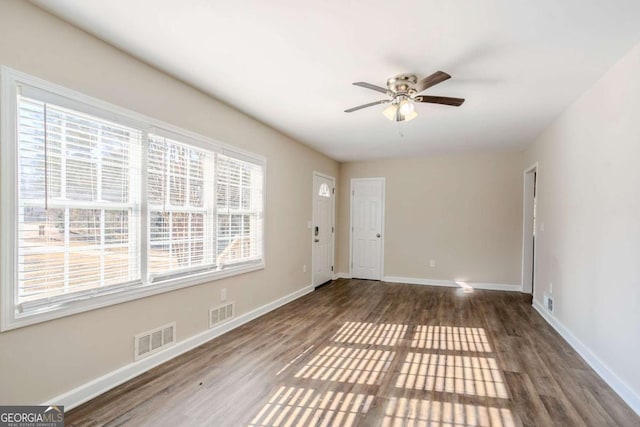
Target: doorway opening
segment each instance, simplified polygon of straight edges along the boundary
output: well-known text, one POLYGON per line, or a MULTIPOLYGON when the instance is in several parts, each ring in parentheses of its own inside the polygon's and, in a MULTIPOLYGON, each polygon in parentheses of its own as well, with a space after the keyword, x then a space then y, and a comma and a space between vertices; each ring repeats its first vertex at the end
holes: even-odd
POLYGON ((524 171, 523 235, 522 284, 522 292, 533 295, 535 282, 536 244, 536 217, 537 197, 538 165, 537 163, 524 171))

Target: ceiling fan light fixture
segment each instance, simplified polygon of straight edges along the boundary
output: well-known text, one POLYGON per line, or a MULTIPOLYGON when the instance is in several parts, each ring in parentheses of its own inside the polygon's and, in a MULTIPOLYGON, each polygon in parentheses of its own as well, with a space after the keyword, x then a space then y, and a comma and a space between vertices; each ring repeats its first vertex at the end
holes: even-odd
POLYGON ((397 120, 396 119, 396 115, 398 107, 398 104, 392 103, 384 110, 383 110, 382 114, 390 120, 393 121, 397 120))
POLYGON ((413 104, 410 101, 404 100, 397 103, 392 103, 381 113, 390 120, 396 122, 409 121, 417 117, 418 115, 414 108, 413 104))
POLYGON ((412 120, 418 116, 418 114, 414 111, 411 111, 411 112, 400 116, 404 119, 398 121, 408 121, 412 120))
POLYGON ((409 114, 414 112, 415 109, 413 103, 407 100, 404 100, 399 103, 399 109, 401 114, 405 116, 409 115, 409 114))

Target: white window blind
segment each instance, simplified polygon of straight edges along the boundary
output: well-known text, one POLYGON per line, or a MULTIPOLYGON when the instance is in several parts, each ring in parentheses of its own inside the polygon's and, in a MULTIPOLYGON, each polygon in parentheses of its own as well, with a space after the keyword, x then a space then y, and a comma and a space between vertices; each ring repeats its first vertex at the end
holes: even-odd
POLYGON ((0 330, 9 329, 263 268, 263 218, 265 159, 161 122, 4 67, 0 67, 2 136, 0 148, 0 175, 4 190, 0 194, 0 330))
POLYGON ((219 268, 234 264, 250 262, 262 258, 263 186, 263 169, 261 165, 238 159, 218 153, 217 158, 217 251, 217 263, 219 268))
POLYGON ((17 299, 19 304, 37 300, 63 298, 68 295, 99 288, 123 284, 140 278, 138 225, 140 212, 139 191, 141 131, 61 107, 25 97, 18 97, 18 228, 17 299))
POLYGON ((214 245, 214 167, 214 152, 193 147, 159 136, 149 135, 148 144, 148 172, 147 177, 148 187, 149 233, 149 269, 151 277, 160 277, 198 269, 215 268, 214 245))

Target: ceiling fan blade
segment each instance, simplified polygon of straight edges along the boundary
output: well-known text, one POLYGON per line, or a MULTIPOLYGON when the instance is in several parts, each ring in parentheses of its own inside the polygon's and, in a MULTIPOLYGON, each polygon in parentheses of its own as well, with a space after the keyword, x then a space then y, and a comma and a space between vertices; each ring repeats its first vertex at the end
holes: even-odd
POLYGON ((371 84, 364 82, 354 82, 353 85, 358 86, 365 88, 366 88, 380 92, 386 94, 388 93, 388 90, 382 87, 371 84))
POLYGON ((452 106, 459 106, 464 103, 465 99, 460 98, 448 97, 435 96, 431 96, 421 95, 423 96, 418 96, 413 99, 417 102, 428 103, 440 104, 452 106))
POLYGON ((389 101, 391 100, 382 100, 374 102, 373 102, 354 107, 346 110, 343 111, 347 113, 348 113, 362 109, 376 105, 382 104, 391 102, 389 101))
POLYGON ((438 71, 424 78, 415 85, 413 86, 417 94, 427 89, 448 79, 452 77, 448 74, 442 71, 438 71))

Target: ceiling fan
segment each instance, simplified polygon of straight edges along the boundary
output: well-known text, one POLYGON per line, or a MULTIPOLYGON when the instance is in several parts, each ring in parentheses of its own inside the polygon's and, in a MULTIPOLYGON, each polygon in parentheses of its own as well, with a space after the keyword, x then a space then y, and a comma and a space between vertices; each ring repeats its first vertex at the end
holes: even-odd
POLYGON ((365 82, 355 82, 354 85, 369 89, 386 94, 390 99, 381 100, 362 105, 345 110, 348 113, 376 105, 391 103, 382 113, 391 120, 398 122, 411 120, 417 116, 413 102, 444 104, 442 105, 459 106, 463 104, 465 100, 461 98, 421 95, 419 94, 429 88, 443 82, 452 77, 448 74, 442 71, 438 71, 418 81, 416 74, 402 74, 392 77, 387 80, 387 88, 385 88, 365 82))

